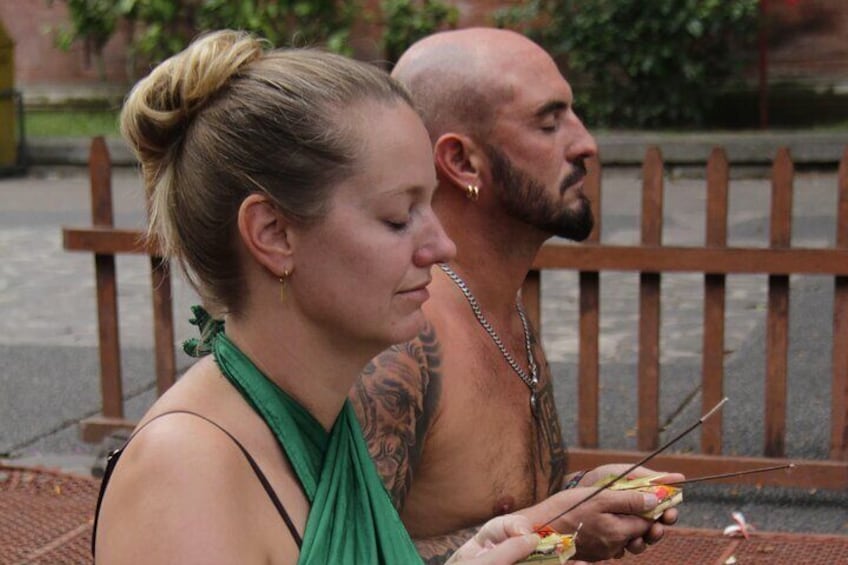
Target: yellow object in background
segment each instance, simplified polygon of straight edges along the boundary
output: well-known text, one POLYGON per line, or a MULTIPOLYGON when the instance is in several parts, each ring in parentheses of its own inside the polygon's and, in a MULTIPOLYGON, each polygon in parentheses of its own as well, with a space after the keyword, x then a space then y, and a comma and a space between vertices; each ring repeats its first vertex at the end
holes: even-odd
POLYGON ((18 129, 14 91, 14 43, 0 20, 0 169, 15 166, 18 161, 18 142, 16 133, 18 129))

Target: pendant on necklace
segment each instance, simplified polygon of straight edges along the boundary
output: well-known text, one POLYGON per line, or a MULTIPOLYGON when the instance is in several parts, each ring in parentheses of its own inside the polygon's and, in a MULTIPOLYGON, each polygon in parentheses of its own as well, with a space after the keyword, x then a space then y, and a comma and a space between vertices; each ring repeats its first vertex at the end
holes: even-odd
POLYGON ((531 413, 534 418, 538 420, 539 414, 538 398, 535 390, 531 390, 530 394, 530 398, 529 400, 531 413))

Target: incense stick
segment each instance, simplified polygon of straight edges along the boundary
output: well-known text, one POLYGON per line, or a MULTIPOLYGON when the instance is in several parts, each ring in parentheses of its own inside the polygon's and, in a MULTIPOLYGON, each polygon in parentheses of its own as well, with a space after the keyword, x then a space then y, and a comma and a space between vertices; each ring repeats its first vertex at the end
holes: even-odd
MULTIPOLYGON (((676 486, 707 481, 746 475, 784 469, 790 469, 795 467, 794 463, 793 463, 733 472, 703 476, 674 482, 664 483, 656 483, 657 486, 676 486)), ((633 490, 641 488, 646 488, 644 484, 640 486, 625 487, 616 489, 621 491, 626 490, 633 490)))
POLYGON ((647 455, 620 474, 570 507, 565 510, 536 528, 537 530, 552 523, 562 516, 570 512, 599 494, 621 479, 625 477, 634 470, 665 450, 702 424, 723 406, 723 405, 729 398, 725 397, 696 422, 688 428, 654 451, 647 455))

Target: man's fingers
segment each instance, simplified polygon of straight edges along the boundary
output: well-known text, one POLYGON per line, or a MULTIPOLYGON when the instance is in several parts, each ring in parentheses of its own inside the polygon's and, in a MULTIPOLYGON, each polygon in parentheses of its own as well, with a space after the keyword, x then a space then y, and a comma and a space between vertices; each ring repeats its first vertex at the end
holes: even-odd
POLYGON ((654 509, 659 502, 657 496, 651 493, 646 493, 635 491, 608 491, 605 493, 605 506, 604 511, 619 514, 624 514, 639 515, 654 509))
POLYGON ((625 549, 631 553, 635 554, 639 554, 643 552, 647 549, 647 545, 642 537, 637 537, 632 539, 626 544, 625 549))
POLYGON ((672 508, 665 511, 661 516, 659 520, 662 524, 668 525, 672 525, 676 523, 679 517, 678 509, 672 508))
POLYGON ((654 544, 658 542, 663 538, 664 534, 664 527, 659 523, 654 523, 643 537, 644 541, 648 544, 654 544))

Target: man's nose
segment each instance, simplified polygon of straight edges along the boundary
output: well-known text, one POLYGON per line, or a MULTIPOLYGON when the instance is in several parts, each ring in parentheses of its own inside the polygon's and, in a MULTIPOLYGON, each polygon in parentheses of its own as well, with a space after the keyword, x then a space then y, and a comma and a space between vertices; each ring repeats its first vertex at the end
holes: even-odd
POLYGON ((566 148, 566 152, 565 159, 571 162, 581 159, 586 159, 597 156, 598 148, 594 138, 585 127, 579 117, 572 115, 573 125, 571 129, 573 134, 571 139, 566 148))

